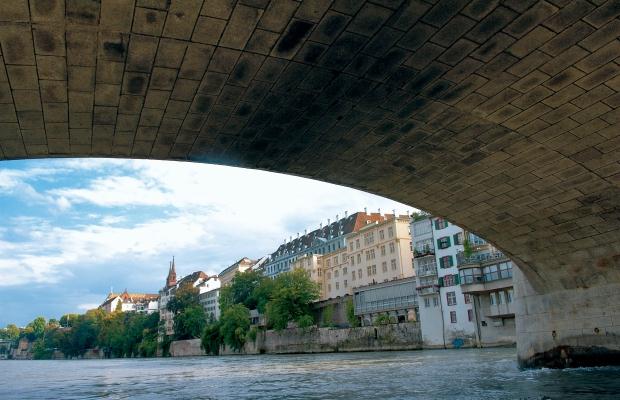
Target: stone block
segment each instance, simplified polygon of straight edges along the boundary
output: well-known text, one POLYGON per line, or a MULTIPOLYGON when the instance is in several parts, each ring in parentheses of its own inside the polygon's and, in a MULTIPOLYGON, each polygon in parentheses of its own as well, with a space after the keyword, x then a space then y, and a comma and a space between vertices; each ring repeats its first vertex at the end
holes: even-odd
POLYGON ((0 21, 23 22, 28 22, 30 18, 28 4, 28 0, 16 0, 8 2, 0 2, 0 21))
POLYGON ((40 23, 60 22, 65 20, 65 1, 32 0, 30 1, 30 17, 33 22, 40 23))
POLYGON ((68 91, 69 105, 69 109, 71 113, 78 112, 88 112, 92 111, 93 107, 94 97, 94 93, 90 92, 82 92, 68 91))
POLYGON ((17 111, 41 111, 41 104, 39 92, 38 90, 13 90, 13 98, 15 103, 15 107, 17 111))
POLYGON ((509 25, 504 31, 517 38, 520 38, 536 27, 542 22, 547 19, 558 11, 558 8, 545 1, 541 1, 522 14, 509 25))
POLYGON ((174 88, 170 97, 171 99, 180 100, 191 101, 193 98, 200 83, 199 81, 183 79, 177 79, 175 83, 174 88))
POLYGON ((136 7, 133 19, 133 24, 131 30, 132 32, 145 35, 157 36, 161 36, 166 18, 166 11, 147 8, 136 7))
POLYGON ((120 85, 122 81, 124 68, 124 64, 122 63, 99 60, 96 70, 96 83, 118 84, 120 85))
POLYGON ((620 14, 620 9, 617 4, 613 1, 607 1, 601 5, 585 17, 583 19, 590 24, 598 28, 602 26, 609 21, 616 17, 620 14))
POLYGON ((266 55, 270 54, 275 44, 279 37, 280 36, 276 33, 260 29, 255 29, 255 30, 247 44, 245 49, 252 52, 261 54, 266 55))
POLYGON ((11 86, 14 89, 35 89, 35 90, 39 88, 36 67, 34 66, 26 66, 8 65, 6 69, 11 86))
POLYGON ((585 72, 590 72, 598 68, 616 58, 617 58, 620 51, 620 41, 616 40, 611 41, 611 42, 595 51, 595 52, 584 58, 575 65, 576 67, 585 72))
POLYGON ((65 31, 59 28, 51 28, 44 26, 37 26, 39 25, 33 27, 32 32, 34 43, 34 50, 37 55, 48 55, 65 56, 65 31))
MULTIPOLYGON (((220 41, 220 45, 226 47, 242 50, 246 45, 258 22, 263 13, 263 10, 238 4, 237 4, 228 23, 220 41)), ((302 4, 302 9, 304 8, 302 4)))
POLYGON ((157 54, 155 60, 155 66, 159 66, 167 68, 180 68, 187 46, 185 42, 177 40, 163 38, 165 39, 160 39, 159 46, 157 50, 157 54))
POLYGON ((2 54, 5 64, 35 65, 35 60, 34 49, 30 27, 23 25, 9 25, 3 27, 0 30, 0 43, 2 50, 2 54))
POLYGON ((93 124, 112 125, 116 123, 117 113, 118 110, 117 107, 103 106, 95 106, 93 113, 93 124))
POLYGON ((127 55, 127 50, 129 45, 130 35, 126 33, 112 32, 104 31, 98 33, 98 62, 104 60, 109 61, 124 62, 127 55))
POLYGON ((617 38, 620 34, 620 20, 614 19, 588 36, 578 44, 589 51, 594 51, 598 49, 604 45, 608 43, 610 38, 617 38))
POLYGON ((164 114, 164 109, 156 109, 144 108, 141 114, 139 123, 140 127, 153 127, 157 128, 160 124, 164 114))
POLYGON ((43 115, 40 110, 32 111, 18 111, 17 114, 18 120, 21 128, 26 129, 42 129, 44 126, 43 119, 43 115))
POLYGON ((124 70, 134 72, 143 72, 148 73, 152 69, 158 45, 158 38, 133 34, 130 39, 126 65, 124 70))
POLYGON ((573 46, 586 36, 590 35, 595 30, 589 25, 582 22, 578 22, 560 33, 539 48, 541 50, 553 56, 558 56, 567 49, 573 46))
POLYGON ((94 91, 95 85, 95 67, 70 66, 68 73, 68 86, 69 90, 75 91, 79 91, 90 92, 94 91))
POLYGON ((54 81, 42 80, 38 82, 40 86, 41 99, 44 103, 47 102, 67 102, 67 85, 65 81, 54 81))
POLYGON ((43 103, 43 113, 45 122, 68 122, 68 103, 43 103))
POLYGON ((594 6, 585 0, 573 0, 548 19, 543 22, 545 26, 557 32, 561 31, 578 21, 584 16, 594 9, 594 6))
POLYGON ((165 68, 155 67, 151 77, 150 88, 162 90, 172 90, 177 77, 177 70, 165 68))
POLYGON ((92 66, 92 67, 96 66, 98 36, 96 32, 90 31, 82 31, 72 30, 66 32, 67 65, 92 66))
POLYGON ((583 72, 582 72, 575 68, 570 67, 553 77, 544 83, 545 86, 555 91, 558 91, 572 83, 583 76, 583 72))
POLYGON ((163 32, 163 36, 172 38, 189 40, 197 20, 201 7, 201 3, 193 0, 172 0, 165 23, 163 32))
POLYGON ((523 57, 532 51, 551 39, 554 35, 553 31, 550 30, 539 25, 508 48, 508 52, 517 57, 523 57))
POLYGON ((274 32, 282 32, 289 22, 297 8, 299 3, 293 0, 282 0, 284 1, 271 2, 260 19, 258 26, 263 29, 274 32))
POLYGON ((97 83, 95 89, 95 104, 102 106, 118 106, 120 98, 121 85, 102 83, 97 83))
POLYGON ((144 102, 144 108, 152 108, 165 109, 167 103, 170 96, 170 91, 164 91, 152 89, 149 89, 146 95, 144 102))
POLYGON ((509 23, 515 19, 517 15, 516 13, 509 9, 504 7, 499 7, 494 10, 482 20, 476 24, 466 36, 467 38, 479 43, 483 43, 489 40, 501 30, 509 23))
POLYGON ((100 18, 100 26, 104 27, 104 29, 116 31, 129 32, 132 26, 132 16, 134 13, 134 0, 106 0, 101 3, 100 18))
POLYGON ((422 20, 435 26, 440 27, 444 25, 466 5, 468 1, 462 0, 456 0, 452 1, 448 1, 440 2, 436 4, 423 16, 422 20))
POLYGON ((195 44, 193 43, 188 46, 183 62, 179 71, 179 78, 183 78, 199 80, 203 77, 214 51, 214 47, 201 44, 195 44))

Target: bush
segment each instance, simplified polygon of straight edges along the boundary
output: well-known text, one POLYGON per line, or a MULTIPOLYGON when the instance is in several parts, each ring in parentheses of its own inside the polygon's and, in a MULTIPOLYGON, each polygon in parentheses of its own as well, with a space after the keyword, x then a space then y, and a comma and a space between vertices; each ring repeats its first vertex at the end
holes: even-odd
POLYGON ((248 339, 255 343, 257 338, 258 330, 258 328, 254 326, 249 330, 247 335, 248 339))
POLYGON ((348 322, 351 327, 359 327, 360 323, 359 319, 355 314, 354 306, 352 298, 348 298, 346 302, 346 315, 348 322))
POLYGON ((250 325, 250 312, 243 304, 236 304, 229 307, 222 315, 221 320, 220 333, 225 344, 235 351, 239 351, 243 348, 250 325))
POLYGON ((298 327, 303 329, 308 328, 314 325, 315 322, 313 317, 311 315, 307 314, 298 318, 297 323, 298 327))
POLYGON ((320 324, 324 327, 333 327, 335 326, 334 321, 334 306, 331 304, 322 309, 322 324, 320 324))
POLYGON ((381 325, 386 325, 391 323, 391 319, 388 314, 379 314, 375 319, 373 324, 376 326, 381 325))

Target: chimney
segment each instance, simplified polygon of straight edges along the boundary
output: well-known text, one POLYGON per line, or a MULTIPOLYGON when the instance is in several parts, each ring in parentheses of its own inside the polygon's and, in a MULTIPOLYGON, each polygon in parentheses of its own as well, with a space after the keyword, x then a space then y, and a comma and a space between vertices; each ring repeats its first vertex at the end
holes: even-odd
POLYGON ((345 218, 348 217, 348 211, 346 211, 344 212, 345 218))
POLYGON ((297 233, 297 237, 299 240, 299 236, 300 236, 298 231, 297 233))
POLYGON ((304 229, 304 235, 307 235, 307 229, 304 229))
POLYGON ((378 213, 380 217, 381 214, 381 208, 378 208, 378 213))
POLYGON ((364 207, 364 213, 367 214, 367 207, 364 207))
POLYGON ((396 219, 396 210, 395 209, 391 210, 393 211, 394 219, 396 219))
POLYGON ((331 221, 328 217, 327 225, 329 226, 331 222, 331 221))
POLYGON ((335 221, 338 221, 339 220, 339 216, 337 213, 336 216, 335 221))
POLYGON ((322 229, 322 222, 320 222, 320 229, 322 229))

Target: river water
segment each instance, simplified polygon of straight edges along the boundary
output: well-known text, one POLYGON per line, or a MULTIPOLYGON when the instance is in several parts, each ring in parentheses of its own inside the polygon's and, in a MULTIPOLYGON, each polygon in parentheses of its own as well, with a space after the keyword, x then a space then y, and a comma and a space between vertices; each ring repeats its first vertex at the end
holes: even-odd
POLYGON ((470 349, 398 352, 348 353, 303 355, 279 355, 113 360, 39 361, 0 361, 0 399, 165 399, 371 399, 375 400, 404 399, 620 399, 620 368, 615 367, 562 370, 518 370, 514 349, 470 349))

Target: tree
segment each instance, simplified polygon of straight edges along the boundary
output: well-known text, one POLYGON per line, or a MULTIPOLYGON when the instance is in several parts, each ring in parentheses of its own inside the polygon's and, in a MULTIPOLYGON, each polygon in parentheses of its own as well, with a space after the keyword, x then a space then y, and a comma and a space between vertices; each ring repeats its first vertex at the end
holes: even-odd
POLYGON ((215 355, 219 354, 220 347, 223 343, 222 336, 220 333, 220 329, 221 327, 219 322, 215 322, 208 325, 203 332, 201 339, 201 348, 204 349, 207 354, 215 355))
POLYGON ((167 302, 166 309, 174 314, 176 314, 180 312, 191 306, 199 305, 198 295, 199 291, 198 289, 188 284, 179 288, 176 292, 174 297, 167 302))
POLYGON ((222 314, 220 328, 220 333, 225 344, 235 351, 241 350, 245 344, 246 336, 250 326, 250 310, 242 304, 236 304, 231 306, 222 314))
POLYGON ((59 322, 62 327, 69 327, 73 326, 73 322, 76 321, 79 316, 79 314, 66 314, 61 317, 59 322))
POLYGON ((20 334, 20 329, 14 324, 8 324, 5 329, 0 329, 0 339, 6 339, 15 341, 19 338, 20 334))
POLYGON ((26 327, 22 333, 28 340, 33 341, 43 336, 45 329, 46 325, 46 321, 44 317, 39 316, 29 323, 26 327))
POLYGON ((334 325, 334 308, 332 304, 330 304, 323 308, 322 313, 322 326, 327 327, 333 327, 334 325))
POLYGON ((206 317, 204 309, 200 304, 189 306, 174 316, 174 321, 175 339, 180 340, 191 339, 200 337, 206 325, 206 317))
POLYGON ((249 309, 257 309, 262 312, 264 312, 265 307, 271 296, 273 285, 272 280, 266 277, 260 272, 251 270, 236 274, 231 282, 231 284, 220 289, 219 305, 222 313, 229 307, 235 304, 243 304, 249 309))
POLYGON ((351 327, 359 327, 360 323, 359 318, 355 315, 355 311, 353 302, 352 298, 348 298, 350 299, 347 299, 345 307, 346 315, 348 322, 351 327))
POLYGON ((268 320, 276 329, 285 329, 289 321, 295 321, 302 316, 311 314, 311 303, 319 298, 319 289, 318 284, 312 282, 306 273, 303 269, 295 269, 295 270, 281 274, 275 279, 272 299, 267 303, 266 312, 268 320))

